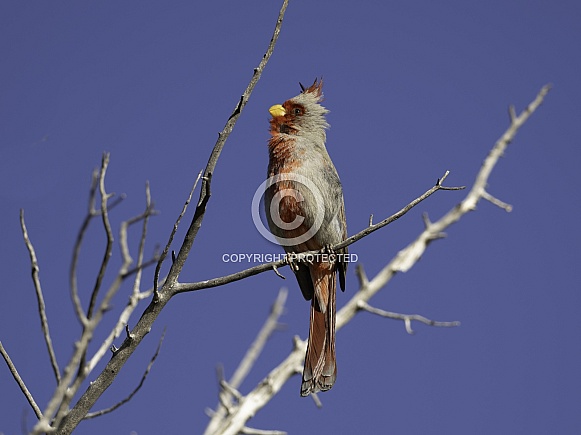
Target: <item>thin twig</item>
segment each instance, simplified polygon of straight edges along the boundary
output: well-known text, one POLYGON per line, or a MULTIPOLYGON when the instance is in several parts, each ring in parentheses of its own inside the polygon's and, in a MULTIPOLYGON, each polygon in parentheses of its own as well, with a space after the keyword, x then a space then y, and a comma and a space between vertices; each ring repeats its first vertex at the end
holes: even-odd
MULTIPOLYGON (((140 285, 142 273, 143 267, 142 269, 144 254, 146 237, 149 220, 150 215, 148 214, 143 218, 142 232, 139 244, 138 251, 138 258, 136 266, 139 268, 136 274, 133 287, 133 294, 140 294, 140 285)), ((151 197, 150 186, 147 180, 145 189, 146 199, 146 210, 153 209, 153 205, 151 197)))
POLYGON ((19 374, 9 355, 3 346, 2 342, 0 340, 0 353, 3 357, 13 377, 19 386, 22 392, 26 398, 33 409, 38 419, 42 419, 42 412, 36 403, 32 395, 26 386, 23 380, 19 374))
POLYGON ((87 317, 89 320, 92 316, 98 294, 110 259, 112 254, 114 238, 108 214, 108 201, 114 194, 106 192, 105 185, 105 177, 109 162, 109 154, 105 153, 103 156, 101 168, 99 175, 99 191, 101 198, 101 205, 100 212, 106 237, 106 247, 101 264, 93 290, 91 294, 89 305, 87 311, 87 317))
POLYGON ((505 210, 507 212, 511 212, 512 210, 512 205, 511 205, 500 200, 496 198, 485 190, 482 193, 482 198, 487 200, 498 207, 505 210))
POLYGON ((91 220, 98 215, 98 213, 95 208, 96 198, 96 192, 98 184, 99 170, 95 169, 92 174, 90 190, 89 196, 88 211, 82 223, 75 242, 69 275, 71 296, 75 312, 80 323, 83 327, 87 324, 88 320, 83 310, 81 301, 79 296, 77 278, 77 268, 80 257, 81 246, 91 220))
MULTIPOLYGON (((321 407, 322 409, 323 405, 318 394, 319 393, 312 393, 310 396, 312 399, 316 407, 320 409, 321 407)), ((296 373, 303 373, 300 371, 296 373)))
POLYGON ((113 411, 117 409, 124 404, 130 401, 141 388, 143 386, 146 379, 153 365, 159 354, 163 340, 164 340, 166 330, 165 327, 158 343, 156 350, 149 363, 139 383, 133 391, 125 398, 114 405, 108 408, 98 411, 87 414, 84 419, 88 419, 98 417, 104 415, 113 411))
POLYGON ((36 294, 41 325, 50 360, 54 375, 57 382, 60 382, 60 371, 52 343, 46 312, 45 304, 39 276, 39 268, 35 250, 29 236, 24 218, 24 210, 20 209, 20 222, 23 235, 24 241, 29 253, 32 271, 32 277, 36 294))
POLYGON ((241 399, 242 398, 242 394, 235 388, 226 381, 223 377, 223 371, 222 373, 222 377, 219 382, 222 392, 223 392, 227 393, 225 395, 221 395, 221 399, 220 400, 223 406, 228 407, 227 402, 224 398, 226 396, 233 397, 237 400, 241 399))
POLYGON ((159 278, 161 267, 168 253, 182 218, 184 216, 191 201, 193 194, 202 174, 202 171, 200 171, 191 189, 187 199, 183 206, 182 210, 173 226, 170 236, 166 245, 163 251, 158 260, 155 271, 154 276, 154 292, 157 293, 158 289, 159 282, 159 278))
POLYGON ((363 238, 402 217, 414 207, 439 190, 461 190, 465 189, 465 186, 451 187, 442 186, 443 181, 447 178, 450 172, 446 171, 442 178, 438 179, 434 186, 423 194, 412 201, 400 210, 389 217, 376 224, 372 224, 365 229, 333 247, 333 250, 337 251, 363 238))
POLYGON ((405 321, 404 322, 406 330, 410 335, 416 334, 415 333, 411 326, 411 321, 418 321, 427 325, 437 327, 453 327, 460 326, 460 321, 454 321, 449 322, 439 321, 435 321, 417 314, 404 314, 387 311, 370 306, 366 301, 362 300, 358 302, 358 306, 360 309, 386 318, 405 321))
POLYGON ((239 432, 245 435, 287 435, 287 432, 275 430, 264 430, 253 428, 245 427, 239 432))

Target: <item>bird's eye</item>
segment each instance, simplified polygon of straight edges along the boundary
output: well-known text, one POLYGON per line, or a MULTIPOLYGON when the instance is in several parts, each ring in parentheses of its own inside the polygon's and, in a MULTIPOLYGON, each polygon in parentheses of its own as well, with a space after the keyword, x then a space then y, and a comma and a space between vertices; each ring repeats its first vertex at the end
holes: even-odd
POLYGON ((293 114, 296 115, 300 115, 302 114, 302 110, 299 108, 294 108, 293 110, 293 114))

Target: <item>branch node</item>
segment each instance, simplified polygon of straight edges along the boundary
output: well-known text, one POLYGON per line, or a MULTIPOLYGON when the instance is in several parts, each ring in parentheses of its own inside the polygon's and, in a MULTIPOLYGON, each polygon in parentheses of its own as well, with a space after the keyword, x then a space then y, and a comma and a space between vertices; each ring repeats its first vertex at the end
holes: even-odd
MULTIPOLYGON (((296 334, 293 338, 293 349, 295 349, 296 350, 301 348, 304 344, 303 340, 297 335, 296 334)), ((300 370, 301 370, 302 373, 302 367, 300 370)))
POLYGON ((437 232, 433 233, 430 233, 427 240, 430 241, 438 240, 439 239, 446 238, 447 236, 448 235, 444 232, 437 232))
POLYGON ((507 212, 511 212, 512 210, 512 205, 511 205, 500 200, 493 196, 485 190, 482 190, 481 195, 482 197, 498 207, 506 211, 507 212))
POLYGON ((282 279, 286 279, 285 276, 280 273, 275 263, 274 265, 273 263, 272 268, 274 272, 274 273, 282 279))
POLYGON ((447 178, 450 172, 449 170, 446 170, 445 174, 440 178, 437 179, 437 181, 436 186, 440 187, 445 179, 447 178))
POLYGON ((448 176, 450 172, 448 169, 443 176, 437 180, 435 187, 438 190, 462 190, 466 188, 466 186, 450 187, 443 186, 442 184, 444 181, 448 176))
POLYGON ((235 398, 236 401, 239 402, 243 399, 243 395, 236 389, 229 384, 225 379, 221 379, 219 383, 221 388, 235 398))
POLYGON ((511 104, 508 108, 509 118, 511 124, 514 124, 516 120, 517 116, 515 108, 515 106, 511 104))
POLYGON ((231 119, 235 116, 239 114, 240 114, 244 104, 245 95, 243 94, 242 94, 238 103, 235 109, 231 115, 230 115, 229 119, 231 119))
POLYGON ((126 337, 128 340, 132 340, 133 338, 132 333, 131 335, 130 330, 128 324, 126 324, 125 327, 126 337))
POLYGON ((411 335, 414 335, 415 333, 411 326, 411 320, 409 317, 405 317, 404 319, 406 332, 411 335))

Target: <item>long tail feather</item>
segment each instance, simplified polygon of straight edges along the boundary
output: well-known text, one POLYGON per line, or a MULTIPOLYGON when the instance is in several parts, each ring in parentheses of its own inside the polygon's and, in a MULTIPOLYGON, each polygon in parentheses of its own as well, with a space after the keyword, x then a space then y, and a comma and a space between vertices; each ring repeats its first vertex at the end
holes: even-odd
POLYGON ((334 269, 326 264, 313 264, 311 268, 311 276, 314 284, 315 294, 311 301, 311 309, 309 337, 305 359, 301 389, 301 396, 307 396, 312 393, 329 390, 333 385, 336 379, 335 340, 336 278, 334 269))

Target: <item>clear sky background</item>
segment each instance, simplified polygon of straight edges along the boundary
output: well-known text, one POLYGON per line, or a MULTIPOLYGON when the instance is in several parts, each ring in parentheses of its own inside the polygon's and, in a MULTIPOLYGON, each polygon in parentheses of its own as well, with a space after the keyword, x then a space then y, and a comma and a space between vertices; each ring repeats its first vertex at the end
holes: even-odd
MULTIPOLYGON (((520 112, 546 82, 554 85, 546 100, 520 132, 490 177, 489 192, 514 206, 511 214, 485 202, 449 230, 447 238, 433 243, 419 263, 408 273, 400 274, 370 302, 378 308, 462 323, 454 330, 415 325, 416 335, 407 335, 402 323, 361 313, 337 336, 338 380, 332 391, 320 395, 324 407, 318 410, 311 399, 299 397, 300 377, 293 377, 270 403, 249 422, 250 427, 285 430, 292 434, 380 433, 437 434, 572 434, 581 431, 581 322, 579 169, 581 165, 581 9, 575 1, 323 2, 291 0, 276 50, 224 150, 215 172, 208 212, 180 281, 187 282, 216 277, 254 265, 223 263, 224 253, 281 253, 253 227, 250 205, 255 191, 266 175, 269 107, 298 94, 298 81, 306 84, 323 75, 330 128, 327 146, 343 182, 349 234, 362 230, 373 212, 376 220, 388 216, 428 189, 448 169, 448 185, 470 185, 490 148, 508 125, 507 108, 512 102, 520 112)), ((4 2, 0 9, 0 202, 1 340, 42 409, 55 386, 42 338, 26 250, 19 230, 18 209, 24 208, 30 236, 36 248, 53 341, 62 368, 80 331, 69 298, 68 272, 73 244, 86 210, 90 176, 105 150, 112 153, 106 188, 128 198, 111 213, 114 226, 143 210, 145 181, 149 180, 158 215, 151 221, 146 252, 164 244, 194 180, 268 45, 281 1, 4 2)), ((150 333, 95 408, 107 407, 126 396, 138 382, 165 326, 167 330, 161 353, 139 395, 117 412, 79 425, 78 434, 123 434, 200 433, 208 422, 204 410, 217 404, 216 364, 222 364, 229 377, 263 322, 281 285, 290 288, 282 329, 274 335, 241 390, 245 394, 289 353, 295 333, 306 338, 309 310, 288 267, 283 282, 271 272, 219 288, 181 295, 170 301, 150 333)), ((371 277, 422 230, 422 211, 435 220, 464 198, 465 192, 439 192, 399 221, 350 247, 371 277)), ((12 435, 34 425, 34 415, 3 363, 0 367, 0 433, 12 435)), ((83 249, 79 282, 86 303, 105 246, 100 227, 95 224, 83 249)), ((340 308, 358 287, 353 265, 349 269, 346 293, 337 295, 340 308)), ((127 300, 125 287, 104 323, 111 322, 127 300)), ((144 273, 143 289, 151 286, 153 269, 144 273)))

